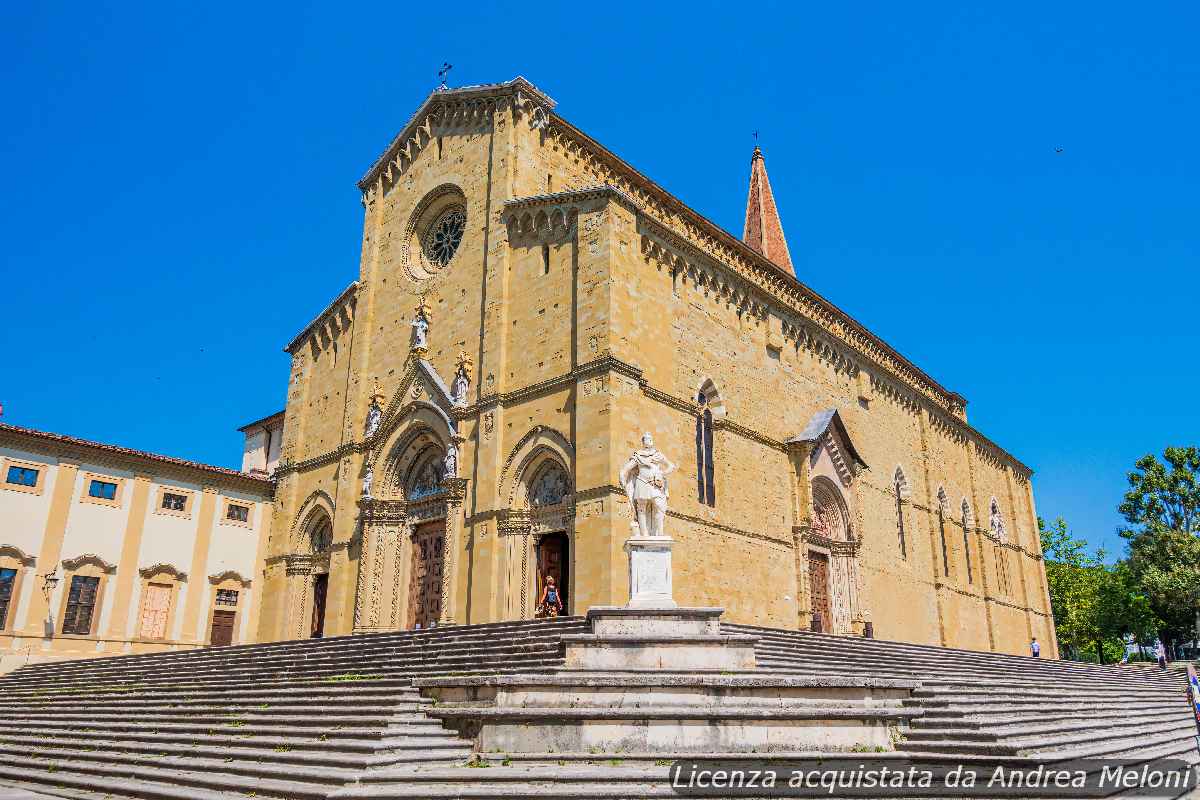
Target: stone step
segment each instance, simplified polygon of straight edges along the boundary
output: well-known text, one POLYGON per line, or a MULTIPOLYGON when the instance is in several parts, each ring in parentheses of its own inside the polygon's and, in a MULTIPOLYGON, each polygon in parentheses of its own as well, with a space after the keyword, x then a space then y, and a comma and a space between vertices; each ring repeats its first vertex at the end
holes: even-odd
POLYGON ((330 786, 299 781, 248 777, 236 775, 127 764, 108 764, 67 760, 45 762, 40 769, 31 767, 26 759, 9 757, 0 753, 0 779, 6 778, 108 793, 123 797, 147 798, 172 797, 195 797, 195 791, 234 793, 244 798, 251 791, 258 797, 277 798, 281 800, 323 800, 330 792, 330 786), (188 793, 180 795, 173 792, 183 789, 188 793), (164 795, 163 790, 170 790, 171 794, 164 795))
MULTIPOLYGON (((352 654, 336 659, 324 659, 307 663, 283 660, 277 664, 259 664, 253 663, 189 667, 184 665, 161 669, 148 667, 143 670, 132 670, 115 667, 98 667, 88 672, 52 674, 41 676, 24 676, 21 680, 8 682, 24 686, 46 686, 85 679, 102 681, 111 677, 126 682, 150 679, 183 678, 191 680, 247 674, 282 674, 297 673, 311 675, 352 671, 364 672, 380 670, 385 673, 407 668, 458 663, 477 663, 488 664, 518 658, 557 656, 560 648, 556 642, 546 642, 525 646, 493 645, 487 648, 466 648, 450 650, 424 651, 419 654, 352 654)), ((19 670, 9 675, 18 675, 19 670)))
POLYGON ((2 679, 0 683, 11 680, 15 676, 28 680, 44 674, 57 675, 81 674, 110 669, 132 672, 140 670, 196 670, 208 667, 225 668, 246 663, 263 665, 277 663, 297 663, 298 658, 311 662, 374 653, 381 657, 420 653, 438 649, 480 649, 503 642, 512 647, 537 645, 557 641, 559 634, 584 629, 584 624, 579 622, 572 625, 562 624, 546 625, 542 631, 515 628, 517 635, 509 637, 493 631, 479 630, 487 626, 470 626, 469 632, 459 633, 448 628, 421 640, 392 643, 373 641, 370 636, 341 637, 337 649, 323 649, 323 645, 336 640, 312 640, 289 644, 285 649, 273 644, 191 650, 184 652, 143 655, 117 655, 83 660, 26 665, 2 679))

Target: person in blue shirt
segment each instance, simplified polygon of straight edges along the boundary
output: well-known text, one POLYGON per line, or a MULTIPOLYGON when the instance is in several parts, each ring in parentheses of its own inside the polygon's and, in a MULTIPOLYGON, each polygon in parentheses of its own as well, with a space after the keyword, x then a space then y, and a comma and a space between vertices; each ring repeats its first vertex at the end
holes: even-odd
POLYGON ((562 599, 553 576, 548 574, 545 579, 545 585, 538 606, 541 611, 541 616, 546 617, 556 617, 560 615, 563 609, 562 599))

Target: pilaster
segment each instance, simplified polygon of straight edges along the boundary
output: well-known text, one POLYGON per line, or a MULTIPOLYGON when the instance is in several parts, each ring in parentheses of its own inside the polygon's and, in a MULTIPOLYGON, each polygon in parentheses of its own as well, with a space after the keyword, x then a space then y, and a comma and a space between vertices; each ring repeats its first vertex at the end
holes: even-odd
MULTIPOLYGON (((151 476, 138 474, 134 479, 130 510, 122 542, 122 548, 117 570, 116 585, 108 634, 109 638, 128 638, 132 633, 129 629, 129 607, 137 576, 138 560, 146 518, 151 476)), ((193 567, 192 576, 197 575, 193 567)))
MULTIPOLYGON (((62 548, 73 498, 79 464, 60 460, 57 467, 46 524, 44 529, 41 548, 36 562, 46 573, 55 572, 62 556, 62 548)), ((47 592, 35 591, 27 608, 22 627, 24 634, 47 637, 53 636, 54 626, 47 592)))

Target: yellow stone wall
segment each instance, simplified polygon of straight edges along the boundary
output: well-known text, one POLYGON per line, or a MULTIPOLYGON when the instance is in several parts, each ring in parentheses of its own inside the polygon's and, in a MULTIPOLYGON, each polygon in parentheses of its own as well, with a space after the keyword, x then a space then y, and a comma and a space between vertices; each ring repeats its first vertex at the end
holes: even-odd
POLYGON ((448 582, 454 622, 483 622, 518 617, 533 578, 516 529, 522 465, 539 453, 559 453, 573 481, 571 610, 625 601, 629 505, 616 485, 620 466, 646 429, 680 469, 673 477, 669 533, 676 538, 675 597, 684 604, 725 606, 729 620, 787 627, 805 625, 808 606, 797 558, 797 536, 809 523, 807 489, 787 444, 819 410, 835 408, 867 466, 844 491, 859 549, 861 622, 872 622, 877 637, 1021 653, 1036 634, 1051 655, 1054 648, 1027 469, 968 427, 954 398, 881 347, 864 353, 851 323, 824 307, 815 318, 782 296, 794 286, 707 230, 699 229, 687 210, 554 115, 538 116, 523 98, 501 89, 489 96, 448 94, 442 111, 415 120, 381 166, 364 180, 365 222, 359 280, 294 342, 283 451, 262 614, 262 639, 305 636, 311 600, 304 587, 324 562, 305 562, 304 524, 316 508, 334 519, 326 634, 354 631, 356 606, 382 582, 403 592, 411 557, 398 543, 382 563, 360 566, 365 541, 358 499, 365 465, 373 464, 378 498, 391 450, 415 427, 409 411, 438 393, 415 369, 408 342, 414 310, 422 301, 432 310, 428 361, 448 385, 461 352, 473 359, 474 371, 466 407, 446 410, 457 428, 463 497, 448 513, 452 535, 448 582), (448 192, 464 203, 468 222, 461 245, 447 269, 414 277, 415 240, 426 212, 448 192), (722 406, 715 437, 717 503, 713 509, 696 501, 695 393, 706 378, 716 386, 722 406), (991 497, 999 502, 1008 535, 1009 589, 997 582, 996 545, 987 532, 991 497), (388 410, 379 436, 365 442, 362 425, 377 383, 388 410), (903 471, 907 558, 900 558, 892 478, 903 471), (944 576, 936 512, 938 487, 944 488, 950 577, 944 576), (969 502, 972 581, 966 575, 960 506, 969 502), (606 184, 622 190, 582 192, 606 184))

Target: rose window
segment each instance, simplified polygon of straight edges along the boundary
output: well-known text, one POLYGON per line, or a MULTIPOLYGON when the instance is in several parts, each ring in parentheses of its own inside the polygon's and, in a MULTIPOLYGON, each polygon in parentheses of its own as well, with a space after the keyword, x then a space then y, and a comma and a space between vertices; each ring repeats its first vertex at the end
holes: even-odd
POLYGON ((430 228, 426 236, 424 251, 426 258, 436 267, 445 267, 453 257, 461 242, 465 228, 465 210, 457 206, 441 214, 430 228))

